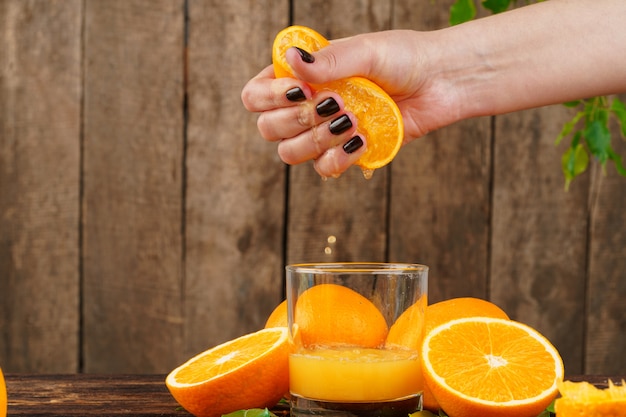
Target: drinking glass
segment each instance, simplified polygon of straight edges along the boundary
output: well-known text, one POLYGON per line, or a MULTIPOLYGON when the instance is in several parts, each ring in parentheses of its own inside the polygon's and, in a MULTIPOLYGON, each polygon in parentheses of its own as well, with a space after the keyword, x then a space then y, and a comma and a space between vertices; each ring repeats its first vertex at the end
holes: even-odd
POLYGON ((287 294, 289 333, 293 349, 289 359, 291 416, 317 415, 342 417, 349 416, 376 416, 405 417, 410 413, 421 410, 423 383, 419 354, 427 296, 428 267, 424 265, 396 263, 321 263, 317 264, 297 264, 287 266, 287 294))

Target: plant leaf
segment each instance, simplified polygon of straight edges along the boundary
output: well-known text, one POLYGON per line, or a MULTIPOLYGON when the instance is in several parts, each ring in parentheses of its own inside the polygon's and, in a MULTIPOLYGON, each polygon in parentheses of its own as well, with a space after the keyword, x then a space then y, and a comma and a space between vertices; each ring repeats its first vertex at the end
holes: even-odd
POLYGON ((604 165, 608 159, 609 155, 611 135, 607 126, 602 120, 593 120, 588 123, 583 133, 589 150, 593 156, 597 158, 602 165, 604 165))
POLYGON ((463 23, 471 20, 475 17, 476 13, 476 8, 473 0, 456 0, 454 4, 451 5, 450 10, 450 15, 449 22, 451 26, 463 23))
POLYGON ((626 176, 626 169, 623 165, 621 156, 615 153, 612 148, 610 149, 609 150, 609 159, 613 161, 616 168, 619 174, 623 176, 626 176))
POLYGON ((564 124, 562 129, 555 141, 555 145, 559 145, 562 139, 570 134, 576 125, 585 114, 585 113, 581 111, 576 114, 572 119, 564 124))
POLYGON ((276 417, 276 415, 272 413, 266 408, 264 409, 250 409, 240 410, 221 416, 224 417, 276 417))
POLYGON ((484 7, 489 10, 493 13, 496 14, 505 11, 509 8, 510 4, 510 0, 484 0, 482 3, 483 7, 484 7))
POLYGON ((586 150, 582 144, 578 143, 579 144, 569 147, 562 157, 561 161, 562 171, 566 179, 565 189, 568 190, 571 181, 577 176, 586 171, 589 163, 589 157, 586 150))
POLYGON ((563 103, 564 106, 570 108, 576 107, 581 104, 581 100, 573 100, 575 101, 571 101, 563 103))
POLYGON ((610 110, 615 116, 618 120, 621 127, 621 131, 622 137, 626 138, 626 107, 622 101, 619 98, 615 97, 612 102, 610 110))

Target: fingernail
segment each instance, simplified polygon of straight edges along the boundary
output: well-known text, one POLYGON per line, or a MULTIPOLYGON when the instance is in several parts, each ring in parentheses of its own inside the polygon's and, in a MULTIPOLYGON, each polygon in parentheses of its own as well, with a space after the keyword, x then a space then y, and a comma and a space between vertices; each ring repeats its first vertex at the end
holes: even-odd
POLYGON ((339 135, 352 127, 352 123, 349 117, 345 114, 331 121, 329 128, 330 132, 335 135, 339 135))
POLYGON ((361 137, 359 136, 355 136, 352 138, 347 142, 343 145, 343 149, 347 154, 351 154, 363 146, 363 141, 361 137))
POLYGON ((301 88, 297 87, 294 87, 286 92, 286 97, 289 101, 294 102, 298 102, 303 101, 307 98, 301 88))
POLYGON ((319 116, 324 117, 330 116, 330 115, 334 114, 340 110, 339 106, 335 99, 331 97, 326 99, 320 103, 316 106, 316 110, 319 116))
POLYGON ((311 63, 315 62, 315 58, 308 52, 303 49, 299 48, 300 47, 295 47, 299 54, 303 62, 307 63, 311 63))

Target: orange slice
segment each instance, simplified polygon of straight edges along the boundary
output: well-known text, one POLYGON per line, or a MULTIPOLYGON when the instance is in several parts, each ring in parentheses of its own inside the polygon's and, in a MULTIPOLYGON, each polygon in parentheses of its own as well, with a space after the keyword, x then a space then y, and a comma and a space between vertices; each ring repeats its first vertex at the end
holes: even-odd
MULTIPOLYGON (((386 342, 387 347, 397 345, 421 350, 422 336, 427 334, 434 328, 453 319, 469 317, 488 317, 508 319, 508 315, 498 306, 486 300, 472 297, 460 297, 445 300, 426 306, 426 298, 422 299, 405 311, 395 322, 391 327, 386 342), (420 322, 420 314, 423 314, 423 334, 420 322)), ((440 407, 429 388, 425 385, 423 393, 423 408, 434 412, 438 411, 440 407)))
POLYGON ((622 380, 620 385, 616 385, 609 379, 608 388, 604 389, 600 389, 587 382, 576 382, 568 381, 560 382, 558 386, 561 396, 555 403, 555 410, 558 417, 599 417, 603 416, 626 417, 626 381, 622 380))
MULTIPOLYGON (((345 109, 353 113, 357 119, 359 132, 364 135, 367 143, 367 150, 355 164, 363 169, 366 174, 370 174, 373 170, 383 167, 393 160, 402 145, 404 134, 404 128, 402 116, 396 103, 382 88, 370 80, 360 77, 350 77, 324 84, 311 86, 317 91, 325 89, 335 92, 341 96, 344 101, 345 109)), ((278 33, 273 43, 272 58, 276 77, 290 77, 294 76, 285 58, 285 52, 291 47, 299 47, 309 52, 315 52, 330 44, 329 41, 312 29, 302 26, 291 26, 278 33)))
POLYGON ((563 363, 558 351, 548 340, 531 327, 515 321, 497 318, 475 317, 452 320, 435 328, 425 337, 422 347, 422 364, 425 381, 442 409, 451 417, 494 417, 498 416, 517 417, 536 416, 546 408, 558 394, 557 383, 563 379, 563 363))
POLYGON ((272 52, 272 59, 276 78, 289 77, 293 77, 293 73, 285 58, 285 54, 288 49, 295 46, 300 48, 308 52, 315 52, 330 44, 328 40, 320 34, 314 30, 304 26, 294 25, 281 30, 276 36, 273 43, 272 52))
POLYGON ((166 379, 166 385, 175 399, 188 411, 198 417, 217 417, 241 409, 270 407, 276 404, 288 389, 288 358, 290 350, 287 327, 265 329, 243 336, 210 349, 194 357, 171 372, 166 379))

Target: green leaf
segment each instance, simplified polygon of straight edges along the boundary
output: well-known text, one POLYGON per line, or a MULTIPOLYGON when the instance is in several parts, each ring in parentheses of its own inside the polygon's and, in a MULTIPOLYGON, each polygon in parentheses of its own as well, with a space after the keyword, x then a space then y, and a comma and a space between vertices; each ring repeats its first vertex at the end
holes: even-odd
POLYGON ((560 143, 562 139, 570 134, 576 125, 585 114, 585 113, 581 111, 576 114, 571 120, 565 123, 561 131, 557 137, 555 141, 555 145, 561 144, 560 143))
POLYGON ((586 150, 582 144, 578 143, 579 144, 574 144, 570 147, 568 149, 562 157, 561 161, 562 169, 566 181, 565 188, 567 190, 572 180, 577 176, 586 171, 589 162, 589 158, 586 150))
POLYGON ((224 417, 276 417, 276 415, 272 413, 266 408, 264 409, 252 409, 240 410, 221 416, 224 417))
POLYGON ((471 20, 475 17, 476 13, 476 8, 473 0, 456 0, 454 4, 450 8, 450 15, 449 22, 451 26, 463 23, 471 20))
POLYGON ((623 164, 621 156, 615 153, 612 148, 610 149, 609 150, 609 159, 613 161, 616 168, 619 174, 623 176, 626 176, 626 169, 623 164))
POLYGON ((602 120, 593 120, 588 123, 583 133, 589 150, 593 156, 597 158, 602 165, 604 165, 608 159, 609 155, 611 135, 607 126, 602 120))
POLYGON ((570 108, 576 107, 581 104, 581 100, 573 100, 575 101, 571 101, 563 103, 564 106, 570 108))
POLYGON ((618 120, 621 127, 621 131, 622 137, 626 138, 626 107, 624 104, 619 98, 615 97, 612 102, 610 110, 613 114, 618 120))
POLYGON ((509 8, 510 2, 510 0, 484 0, 482 3, 483 7, 484 7, 489 10, 493 13, 496 14, 505 11, 509 8))

